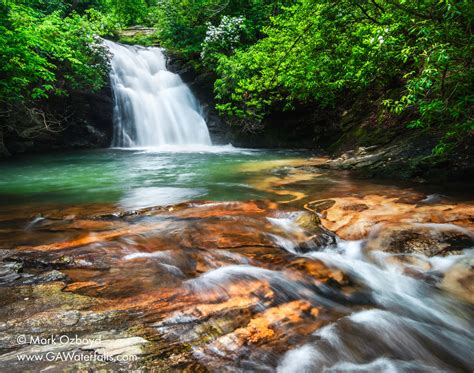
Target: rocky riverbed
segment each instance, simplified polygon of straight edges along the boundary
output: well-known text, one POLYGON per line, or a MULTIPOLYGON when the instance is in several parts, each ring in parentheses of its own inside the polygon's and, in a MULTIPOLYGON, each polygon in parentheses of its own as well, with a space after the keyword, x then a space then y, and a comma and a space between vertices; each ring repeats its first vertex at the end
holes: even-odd
POLYGON ((408 368, 423 372, 432 369, 463 371, 473 366, 469 352, 474 338, 468 326, 474 300, 473 221, 474 211, 472 203, 405 189, 345 183, 334 192, 317 193, 319 170, 302 166, 299 161, 244 165, 255 188, 262 188, 288 198, 278 202, 267 200, 225 202, 197 201, 131 210, 105 204, 80 205, 62 209, 43 207, 40 212, 25 208, 1 212, 0 251, 0 364, 12 370, 87 369, 178 371, 271 371, 332 370, 408 368), (75 356, 76 360, 24 361, 19 356, 48 356, 75 356), (61 343, 53 343, 48 338, 62 338, 61 343), (349 192, 357 185, 358 194, 349 192), (265 177, 256 176, 269 169, 265 177))

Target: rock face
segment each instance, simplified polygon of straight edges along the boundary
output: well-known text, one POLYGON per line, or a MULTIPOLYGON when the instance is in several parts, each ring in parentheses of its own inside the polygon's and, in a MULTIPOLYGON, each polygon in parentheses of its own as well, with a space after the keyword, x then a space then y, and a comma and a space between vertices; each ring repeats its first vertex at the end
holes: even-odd
POLYGON ((3 132, 3 142, 5 147, 4 156, 27 152, 36 152, 60 149, 95 148, 106 147, 110 145, 113 132, 113 102, 110 87, 105 87, 99 93, 81 92, 73 92, 67 97, 60 97, 50 98, 41 111, 28 113, 21 110, 6 119, 9 124, 3 132), (44 127, 42 112, 50 120, 54 121, 54 125, 44 127), (34 132, 29 131, 32 126, 36 128, 34 132), (39 122, 33 126, 32 121, 39 122))
POLYGON ((474 257, 467 257, 469 258, 464 258, 456 263, 450 268, 448 270, 441 283, 441 288, 452 293, 463 300, 471 304, 474 304, 474 257))
POLYGON ((420 182, 431 180, 436 181, 471 180, 474 173, 472 155, 473 140, 469 137, 465 139, 464 143, 460 144, 451 151, 443 156, 437 157, 432 156, 432 150, 437 144, 438 139, 434 137, 427 141, 424 135, 416 132, 412 134, 404 134, 399 138, 388 143, 379 142, 375 139, 369 142, 370 146, 354 146, 349 150, 335 146, 331 149, 332 159, 320 164, 319 167, 337 170, 350 170, 364 177, 390 178, 397 179, 410 179, 420 182))
MULTIPOLYGON (((341 238, 351 240, 365 239, 377 225, 391 227, 396 232, 402 232, 399 237, 404 237, 408 240, 412 239, 412 245, 416 246, 417 230, 424 233, 431 232, 437 232, 441 235, 439 248, 449 245, 455 250, 466 247, 471 242, 473 225, 472 220, 473 210, 471 204, 455 203, 441 203, 437 204, 423 203, 418 204, 395 197, 373 194, 369 194, 362 197, 354 197, 350 196, 309 202, 306 206, 313 206, 320 211, 322 224, 328 229, 334 232, 341 238), (449 224, 454 224, 467 229, 462 234, 449 224), (438 232, 446 232, 442 234, 438 232)), ((420 250, 422 245, 419 240, 420 250)))
POLYGON ((119 32, 119 36, 122 37, 124 36, 127 37, 144 36, 152 35, 156 33, 156 29, 138 25, 136 26, 132 26, 125 29, 120 30, 119 32))
POLYGON ((231 118, 228 120, 231 130, 233 144, 240 147, 271 148, 279 148, 314 149, 319 151, 326 148, 340 137, 341 133, 340 129, 337 124, 337 113, 321 109, 314 105, 306 105, 302 106, 298 106, 293 110, 285 111, 280 107, 274 107, 260 124, 249 123, 243 124, 239 120, 235 120, 231 118))
POLYGON ((340 238, 351 240, 363 240, 363 253, 374 262, 389 266, 397 266, 404 274, 434 286, 467 303, 474 304, 474 268, 472 254, 468 254, 474 249, 474 228, 473 221, 474 211, 471 204, 453 203, 442 202, 442 197, 425 198, 418 204, 397 198, 390 198, 379 195, 367 195, 361 198, 351 196, 324 200, 318 200, 307 203, 305 207, 320 214, 322 224, 337 233, 340 238))

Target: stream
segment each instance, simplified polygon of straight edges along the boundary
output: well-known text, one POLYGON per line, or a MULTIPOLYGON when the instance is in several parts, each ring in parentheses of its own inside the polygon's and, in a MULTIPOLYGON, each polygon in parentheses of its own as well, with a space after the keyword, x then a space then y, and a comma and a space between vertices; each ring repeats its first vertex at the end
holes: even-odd
POLYGON ((474 298, 474 199, 472 185, 439 185, 358 178, 349 172, 329 169, 326 158, 303 150, 260 150, 211 145, 200 106, 178 75, 168 72, 163 54, 159 48, 126 47, 107 41, 114 57, 111 75, 116 101, 114 147, 109 149, 75 151, 23 156, 0 163, 0 366, 7 371, 73 371, 304 372, 468 372, 474 370, 474 334, 472 322, 474 298))
MULTIPOLYGON (((346 372, 399 372, 468 371, 472 365, 472 204, 467 188, 456 188, 446 194, 438 193, 440 188, 356 179, 351 174, 307 166, 315 159, 305 152, 234 149, 227 147, 182 152, 144 149, 83 151, 21 158, 1 165, 0 200, 0 239, 3 262, 0 325, 11 325, 2 331, 1 363, 18 369, 30 366, 13 358, 26 347, 11 342, 17 333, 37 335, 70 333, 88 337, 100 334, 109 341, 141 337, 139 366, 151 369, 205 369, 213 371, 346 372), (433 255, 432 250, 449 246, 446 255, 433 255), (71 326, 67 316, 74 311, 79 320, 71 326)), ((116 363, 108 361, 91 366, 118 369, 116 363)))

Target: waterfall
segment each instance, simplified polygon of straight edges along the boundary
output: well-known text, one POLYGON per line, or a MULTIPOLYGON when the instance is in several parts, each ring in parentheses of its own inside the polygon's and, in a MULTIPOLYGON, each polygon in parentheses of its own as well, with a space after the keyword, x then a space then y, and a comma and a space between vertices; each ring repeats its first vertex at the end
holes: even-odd
POLYGON ((114 111, 114 133, 112 147, 154 147, 166 145, 211 145, 210 135, 199 104, 188 87, 179 76, 167 70, 165 57, 161 48, 122 45, 106 40, 105 43, 112 54, 110 78, 115 102, 114 111))

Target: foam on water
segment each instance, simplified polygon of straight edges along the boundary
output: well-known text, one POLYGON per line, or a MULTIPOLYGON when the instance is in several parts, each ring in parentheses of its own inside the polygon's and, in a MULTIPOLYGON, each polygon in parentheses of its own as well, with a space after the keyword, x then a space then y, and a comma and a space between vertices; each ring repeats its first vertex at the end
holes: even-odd
POLYGON ((161 48, 130 46, 123 45, 106 40, 104 42, 113 55, 110 75, 115 104, 114 109, 115 126, 112 146, 117 147, 131 148, 136 147, 153 147, 171 145, 187 145, 210 146, 211 140, 203 115, 201 107, 191 91, 178 75, 166 70, 166 59, 161 48))
MULTIPOLYGON (((308 253, 299 253, 297 237, 301 235, 301 229, 289 219, 268 219, 283 232, 277 235, 270 235, 274 243, 293 254, 322 261, 329 267, 340 270, 349 276, 353 282, 368 290, 375 308, 355 312, 314 332, 314 340, 292 349, 282 356, 277 371, 282 372, 304 372, 308 371, 335 372, 428 372, 443 371, 449 367, 465 369, 474 363, 470 350, 474 342, 470 308, 424 279, 411 276, 405 272, 412 264, 403 261, 403 256, 411 256, 432 266, 428 274, 441 276, 459 261, 468 260, 473 254, 473 250, 465 250, 463 254, 444 257, 426 257, 421 254, 395 254, 386 252, 365 250, 366 242, 375 236, 374 231, 383 227, 376 227, 367 240, 349 241, 338 239, 336 247, 317 248, 308 253)), ((415 228, 427 228, 431 235, 446 230, 452 230, 472 236, 472 232, 454 224, 414 224, 415 228)))

